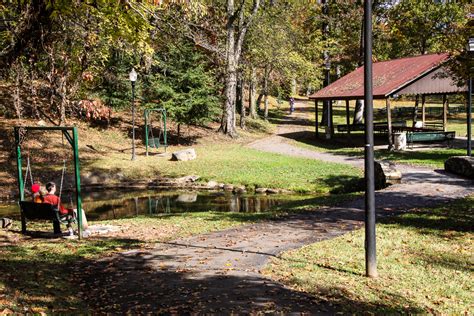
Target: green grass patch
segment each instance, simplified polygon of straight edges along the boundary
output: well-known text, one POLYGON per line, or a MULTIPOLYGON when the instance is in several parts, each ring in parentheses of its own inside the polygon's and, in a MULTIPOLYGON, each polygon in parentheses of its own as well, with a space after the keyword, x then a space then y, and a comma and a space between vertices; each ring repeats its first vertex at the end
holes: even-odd
MULTIPOLYGON (((419 150, 389 151, 386 149, 375 149, 375 158, 379 160, 389 160, 394 162, 415 165, 439 168, 444 168, 444 163, 449 157, 453 156, 466 155, 466 149, 450 148, 439 148, 437 149, 419 150)), ((338 155, 357 157, 364 158, 364 152, 362 147, 349 147, 343 143, 337 142, 330 143, 328 140, 318 140, 306 138, 304 138, 291 142, 296 146, 320 152, 326 152, 338 155)), ((340 139, 345 136, 338 136, 339 141, 340 139)))
POLYGON ((198 158, 192 161, 182 162, 169 161, 165 158, 148 158, 140 156, 134 163, 127 157, 117 154, 110 154, 102 159, 93 161, 83 169, 101 170, 105 172, 123 172, 127 178, 139 179, 156 178, 157 175, 175 177, 192 174, 199 175, 202 181, 214 180, 219 182, 244 185, 250 188, 260 187, 283 188, 299 192, 319 192, 324 193, 329 192, 338 180, 345 181, 361 176, 361 171, 344 165, 263 152, 247 148, 238 144, 220 144, 195 146, 198 158))
POLYGON ((472 307, 473 271, 474 233, 472 229, 474 222, 473 210, 474 196, 443 207, 415 211, 400 216, 383 219, 377 226, 378 269, 379 277, 375 279, 365 278, 364 255, 364 234, 362 230, 347 234, 341 237, 307 246, 295 251, 286 252, 281 259, 275 259, 265 270, 266 274, 298 290, 309 292, 317 298, 335 305, 336 309, 351 313, 399 314, 404 313, 469 314, 472 307))

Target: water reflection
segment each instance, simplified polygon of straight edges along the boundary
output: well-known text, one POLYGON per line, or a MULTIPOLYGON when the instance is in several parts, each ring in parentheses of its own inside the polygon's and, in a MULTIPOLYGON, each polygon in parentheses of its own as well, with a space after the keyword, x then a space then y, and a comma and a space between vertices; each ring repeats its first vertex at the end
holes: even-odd
MULTIPOLYGON (((162 192, 129 192, 104 191, 100 192, 90 192, 83 194, 83 208, 86 210, 88 218, 92 220, 104 220, 124 218, 138 216, 173 213, 214 211, 221 212, 264 212, 275 206, 291 200, 291 195, 255 195, 251 194, 241 195, 236 195, 229 192, 195 192, 191 191, 181 192, 172 192, 168 191, 162 192)), ((18 220, 20 216, 18 205, 15 203, 0 205, 0 217, 10 217, 18 220)), ((74 199, 66 193, 63 199, 66 207, 75 207, 71 202, 74 199)))
POLYGON ((88 217, 92 220, 103 220, 114 219, 144 215, 191 212, 217 211, 220 212, 262 212, 266 211, 272 207, 283 203, 286 199, 281 196, 251 195, 236 195, 229 193, 208 193, 187 192, 183 193, 171 193, 155 194, 143 196, 138 196, 122 199, 109 199, 100 201, 88 200, 84 200, 84 207, 87 211, 88 217))

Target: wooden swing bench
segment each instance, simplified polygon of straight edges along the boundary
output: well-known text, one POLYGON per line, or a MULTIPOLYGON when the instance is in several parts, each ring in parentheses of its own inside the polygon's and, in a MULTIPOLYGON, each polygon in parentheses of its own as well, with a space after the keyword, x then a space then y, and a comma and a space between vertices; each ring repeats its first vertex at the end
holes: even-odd
POLYGON ((52 221, 54 234, 61 234, 61 229, 60 224, 70 224, 75 222, 75 219, 69 215, 65 215, 61 214, 56 206, 51 204, 45 203, 39 203, 23 201, 19 202, 21 213, 22 233, 26 235, 27 229, 27 221, 40 220, 45 220, 52 221))

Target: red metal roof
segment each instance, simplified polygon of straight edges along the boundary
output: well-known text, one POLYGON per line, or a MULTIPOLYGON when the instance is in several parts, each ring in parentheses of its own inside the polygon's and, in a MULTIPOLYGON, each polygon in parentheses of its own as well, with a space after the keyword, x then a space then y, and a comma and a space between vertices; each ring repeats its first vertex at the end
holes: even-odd
MULTIPOLYGON (((417 56, 373 63, 373 90, 374 98, 385 98, 420 77, 439 66, 450 57, 447 53, 435 54, 417 56)), ((364 97, 364 67, 362 66, 312 95, 309 97, 312 99, 357 99, 364 97)))

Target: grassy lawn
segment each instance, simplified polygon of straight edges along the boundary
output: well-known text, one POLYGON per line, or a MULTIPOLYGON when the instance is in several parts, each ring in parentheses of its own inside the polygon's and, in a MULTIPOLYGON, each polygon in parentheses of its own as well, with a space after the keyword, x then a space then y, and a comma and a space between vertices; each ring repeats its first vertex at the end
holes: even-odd
POLYGON ((472 229, 474 222, 473 212, 474 196, 445 206, 434 209, 418 210, 395 217, 383 219, 377 226, 378 267, 379 277, 375 279, 369 279, 364 276, 364 232, 360 230, 332 240, 325 241, 304 247, 298 250, 285 253, 281 259, 274 259, 264 273, 281 281, 293 288, 310 293, 320 300, 327 301, 346 312, 353 313, 399 314, 403 313, 468 314, 472 312, 473 271, 474 233, 472 229))
POLYGON ((320 192, 324 193, 330 191, 340 177, 342 184, 345 180, 361 176, 361 172, 356 169, 343 165, 281 155, 263 152, 247 148, 239 144, 222 144, 218 145, 207 145, 195 146, 198 158, 192 161, 182 162, 169 161, 168 158, 148 158, 140 156, 137 161, 131 162, 129 158, 119 154, 111 154, 102 159, 96 160, 87 165, 84 169, 102 170, 118 170, 124 173, 127 178, 144 179, 158 175, 173 177, 194 174, 200 176, 202 181, 214 180, 220 182, 244 185, 251 188, 262 187, 283 188, 300 192, 320 192))

